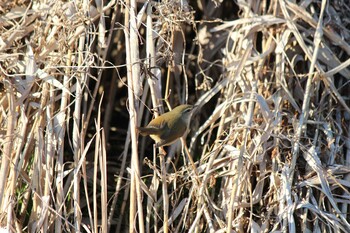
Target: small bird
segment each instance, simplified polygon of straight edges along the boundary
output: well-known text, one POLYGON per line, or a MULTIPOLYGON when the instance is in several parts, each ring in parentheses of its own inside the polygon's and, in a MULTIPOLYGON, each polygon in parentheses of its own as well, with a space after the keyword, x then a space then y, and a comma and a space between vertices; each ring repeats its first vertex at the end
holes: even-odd
POLYGON ((171 144, 175 142, 179 138, 183 136, 189 127, 189 123, 191 118, 191 114, 193 107, 192 105, 179 105, 172 110, 159 116, 154 119, 145 127, 137 127, 140 134, 144 136, 149 135, 156 143, 156 147, 166 146, 171 144))

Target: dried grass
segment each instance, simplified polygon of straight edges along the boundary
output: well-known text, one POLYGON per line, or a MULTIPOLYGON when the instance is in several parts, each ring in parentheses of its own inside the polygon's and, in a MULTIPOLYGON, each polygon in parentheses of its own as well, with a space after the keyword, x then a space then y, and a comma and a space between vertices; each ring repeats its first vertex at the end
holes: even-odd
POLYGON ((287 232, 349 232, 350 144, 348 129, 350 125, 349 90, 350 64, 349 1, 276 1, 199 1, 167 1, 147 3, 129 0, 108 2, 18 1, 0 3, 0 135, 1 155, 0 178, 0 227, 11 232, 64 232, 73 231, 100 232, 287 232), (167 157, 158 156, 158 151, 150 149, 150 141, 137 135, 136 126, 146 124, 150 118, 150 108, 156 115, 185 101, 198 106, 191 122, 191 130, 187 137, 167 149, 167 157))

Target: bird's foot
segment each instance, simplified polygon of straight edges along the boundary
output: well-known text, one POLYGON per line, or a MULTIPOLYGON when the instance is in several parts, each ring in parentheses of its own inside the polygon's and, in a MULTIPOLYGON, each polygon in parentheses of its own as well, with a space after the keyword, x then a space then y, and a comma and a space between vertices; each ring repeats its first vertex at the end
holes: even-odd
POLYGON ((166 156, 167 154, 163 147, 159 147, 159 156, 166 156))

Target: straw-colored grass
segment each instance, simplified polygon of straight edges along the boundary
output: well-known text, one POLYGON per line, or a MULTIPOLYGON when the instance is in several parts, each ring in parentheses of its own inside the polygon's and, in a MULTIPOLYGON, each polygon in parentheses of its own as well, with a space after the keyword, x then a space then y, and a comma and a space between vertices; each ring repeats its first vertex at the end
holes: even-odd
POLYGON ((350 1, 289 1, 285 0, 257 1, 182 1, 178 0, 156 1, 34 1, 6 1, 0 3, 0 154, 0 231, 17 232, 258 232, 350 232, 350 138, 349 134, 350 122, 349 80, 350 76, 350 1), (167 156, 153 148, 151 139, 139 137, 136 127, 147 124, 151 118, 181 103, 195 104, 197 108, 192 117, 189 133, 181 140, 166 148, 167 156))

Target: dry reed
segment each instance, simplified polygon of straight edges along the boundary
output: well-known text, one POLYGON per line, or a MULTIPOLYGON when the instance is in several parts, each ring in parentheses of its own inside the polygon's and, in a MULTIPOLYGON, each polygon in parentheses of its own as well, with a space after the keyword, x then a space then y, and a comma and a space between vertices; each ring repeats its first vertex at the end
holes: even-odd
POLYGON ((178 0, 156 1, 26 1, 0 2, 0 138, 1 154, 0 177, 0 229, 12 232, 289 232, 349 232, 350 168, 350 107, 349 94, 350 60, 350 1, 289 1, 285 0, 257 1, 182 1, 178 0), (198 107, 191 120, 190 131, 186 138, 167 148, 167 157, 159 156, 148 138, 138 138, 136 126, 147 124, 153 112, 155 116, 185 101, 198 107))

